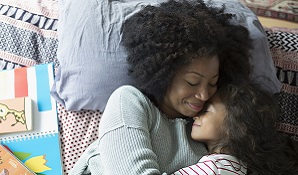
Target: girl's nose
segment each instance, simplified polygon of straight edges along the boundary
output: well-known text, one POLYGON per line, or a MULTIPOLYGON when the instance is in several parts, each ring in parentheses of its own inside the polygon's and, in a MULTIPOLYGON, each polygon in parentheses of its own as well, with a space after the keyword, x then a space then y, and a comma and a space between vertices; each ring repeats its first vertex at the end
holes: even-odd
POLYGON ((195 116, 194 118, 193 116, 193 120, 195 120, 199 119, 199 116, 195 116))

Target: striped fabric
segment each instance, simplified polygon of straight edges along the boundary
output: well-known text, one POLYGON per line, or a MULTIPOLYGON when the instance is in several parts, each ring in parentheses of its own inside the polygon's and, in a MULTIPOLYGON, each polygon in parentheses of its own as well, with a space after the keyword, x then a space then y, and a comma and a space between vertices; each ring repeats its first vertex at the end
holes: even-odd
POLYGON ((197 164, 184 168, 181 169, 174 173, 174 175, 243 175, 247 174, 247 168, 245 164, 243 162, 232 156, 223 154, 213 154, 211 155, 205 156, 201 158, 197 164))
POLYGON ((58 45, 57 33, 58 17, 58 0, 1 0, 0 3, 0 70, 12 68, 15 68, 15 64, 22 66, 31 66, 39 64, 54 62, 55 68, 59 65, 56 54, 58 45), (9 64, 5 64, 5 62, 9 62, 9 64))

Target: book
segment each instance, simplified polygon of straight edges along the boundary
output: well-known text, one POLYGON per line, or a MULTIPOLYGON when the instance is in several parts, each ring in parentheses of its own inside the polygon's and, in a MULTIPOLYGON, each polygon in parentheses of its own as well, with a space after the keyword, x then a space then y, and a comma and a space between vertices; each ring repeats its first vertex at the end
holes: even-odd
POLYGON ((0 100, 0 134, 3 133, 15 132, 26 131, 32 130, 32 106, 31 99, 28 97, 21 97, 17 98, 3 100, 0 100))
POLYGON ((37 175, 33 172, 27 167, 16 157, 6 148, 2 145, 0 143, 0 175, 37 175))
POLYGON ((22 97, 27 97, 31 98, 32 104, 32 130, 24 132, 13 132, 0 134, 0 144, 8 146, 14 155, 19 159, 30 169, 36 174, 49 175, 63 175, 63 169, 62 158, 57 108, 56 100, 50 96, 50 90, 54 82, 54 70, 53 63, 42 64, 31 67, 15 68, 17 69, 5 70, 0 72, 0 85, 1 89, 0 94, 0 100, 22 97))

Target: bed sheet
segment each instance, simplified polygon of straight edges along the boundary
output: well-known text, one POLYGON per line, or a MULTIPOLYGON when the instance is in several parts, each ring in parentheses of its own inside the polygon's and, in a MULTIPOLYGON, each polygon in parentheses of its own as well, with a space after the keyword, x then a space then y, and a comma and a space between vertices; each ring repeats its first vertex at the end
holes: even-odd
MULTIPOLYGON (((56 69, 59 65, 56 54, 58 43, 57 34, 58 16, 58 0, 1 0, 0 5, 0 70, 53 62, 56 69)), ((275 65, 277 69, 277 75, 283 84, 282 92, 278 94, 279 102, 283 112, 279 119, 278 125, 278 129, 283 132, 298 140, 298 82, 298 30, 292 30, 277 28, 271 29, 267 28, 266 30, 275 65)), ((61 147, 63 160, 64 172, 67 175, 77 160, 89 144, 98 138, 98 128, 102 114, 100 111, 84 110, 75 112, 66 110, 62 105, 58 103, 58 113, 61 141, 61 147)))

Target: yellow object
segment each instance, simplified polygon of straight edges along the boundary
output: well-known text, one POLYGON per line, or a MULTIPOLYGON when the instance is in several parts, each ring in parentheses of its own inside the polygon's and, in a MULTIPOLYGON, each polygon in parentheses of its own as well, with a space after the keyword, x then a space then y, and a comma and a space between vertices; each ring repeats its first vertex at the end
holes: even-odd
POLYGON ((25 162, 24 164, 30 169, 34 172, 36 173, 40 173, 48 170, 50 170, 52 169, 44 164, 48 161, 46 160, 45 159, 45 155, 41 155, 39 156, 38 156, 31 158, 26 161, 25 162))

